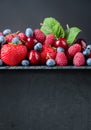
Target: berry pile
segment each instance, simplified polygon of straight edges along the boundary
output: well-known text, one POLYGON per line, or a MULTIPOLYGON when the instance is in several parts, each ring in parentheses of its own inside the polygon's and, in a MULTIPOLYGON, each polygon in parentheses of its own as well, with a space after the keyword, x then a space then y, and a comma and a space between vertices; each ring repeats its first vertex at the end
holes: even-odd
POLYGON ((24 33, 19 31, 14 33, 9 29, 5 29, 3 32, 0 32, 0 66, 6 65, 11 66, 16 66, 23 65, 21 66, 40 65, 46 65, 50 67, 57 66, 64 66, 71 65, 78 66, 82 66, 86 65, 91 66, 91 45, 87 44, 85 40, 83 39, 76 39, 76 37, 81 30, 78 28, 74 27, 70 28, 67 26, 67 30, 65 32, 59 22, 57 21, 53 18, 46 18, 41 26, 41 28, 39 29, 32 30, 31 28, 27 28, 24 33), (77 32, 78 30, 78 34, 77 32))

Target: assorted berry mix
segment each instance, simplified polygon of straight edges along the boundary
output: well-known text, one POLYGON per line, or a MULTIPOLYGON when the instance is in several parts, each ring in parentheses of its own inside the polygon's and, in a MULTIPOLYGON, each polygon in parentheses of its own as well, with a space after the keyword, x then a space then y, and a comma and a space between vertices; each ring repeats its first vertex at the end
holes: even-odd
POLYGON ((17 31, 19 32, 11 33, 13 32, 9 29, 5 29, 4 31, 0 32, 0 66, 6 66, 4 65, 13 66, 22 66, 41 65, 45 65, 49 67, 58 66, 65 66, 69 65, 78 66, 82 66, 86 65, 91 66, 91 45, 89 44, 83 39, 82 38, 78 39, 76 38, 79 32, 81 32, 82 31, 78 28, 76 27, 72 27, 70 28, 67 24, 67 28, 68 29, 64 30, 61 24, 55 19, 51 17, 43 19, 45 20, 41 23, 41 27, 38 29, 33 30, 32 28, 26 28, 25 32, 17 31))

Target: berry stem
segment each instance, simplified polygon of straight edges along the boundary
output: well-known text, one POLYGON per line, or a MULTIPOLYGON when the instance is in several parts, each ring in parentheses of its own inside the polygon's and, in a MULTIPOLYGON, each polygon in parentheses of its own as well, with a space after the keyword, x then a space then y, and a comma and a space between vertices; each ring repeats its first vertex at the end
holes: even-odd
POLYGON ((70 28, 68 24, 66 25, 67 29, 71 29, 70 28))
POLYGON ((40 26, 44 25, 42 24, 44 23, 40 23, 40 26))

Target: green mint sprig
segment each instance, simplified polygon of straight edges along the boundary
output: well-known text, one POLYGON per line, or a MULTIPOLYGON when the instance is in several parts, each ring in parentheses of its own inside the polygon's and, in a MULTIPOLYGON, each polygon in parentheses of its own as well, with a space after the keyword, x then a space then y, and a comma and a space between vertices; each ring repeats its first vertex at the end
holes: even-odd
POLYGON ((64 37, 65 33, 63 28, 59 22, 55 19, 51 17, 47 18, 45 18, 41 27, 42 32, 46 35, 50 34, 54 34, 55 38, 58 39, 60 37, 64 37))
POLYGON ((73 27, 69 28, 68 24, 67 26, 67 29, 65 31, 65 37, 67 41, 67 42, 70 46, 75 40, 77 36, 81 31, 78 27, 73 27))
POLYGON ((52 34, 54 35, 56 39, 57 39, 61 38, 59 37, 66 38, 67 41, 70 46, 75 40, 77 36, 81 31, 78 27, 73 27, 69 28, 68 24, 67 27, 67 28, 65 31, 62 26, 55 18, 49 17, 50 18, 45 18, 42 24, 41 25, 41 30, 45 35, 52 34))

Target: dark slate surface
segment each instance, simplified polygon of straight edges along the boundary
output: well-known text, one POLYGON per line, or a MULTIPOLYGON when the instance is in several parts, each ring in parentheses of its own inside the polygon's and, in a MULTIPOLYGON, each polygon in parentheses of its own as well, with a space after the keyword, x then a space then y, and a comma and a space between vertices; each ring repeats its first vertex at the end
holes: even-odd
POLYGON ((60 70, 64 69, 64 70, 68 69, 73 70, 78 69, 76 70, 82 69, 80 70, 84 69, 83 70, 91 69, 91 66, 56 66, 52 67, 44 66, 2 66, 1 65, 0 70, 60 70))
POLYGON ((32 69, 22 69, 14 70, 16 69, 11 70, 7 69, 5 70, 0 70, 0 130, 90 130, 91 128, 91 74, 91 69, 58 69, 49 70, 47 69, 36 69, 38 70, 32 69))

